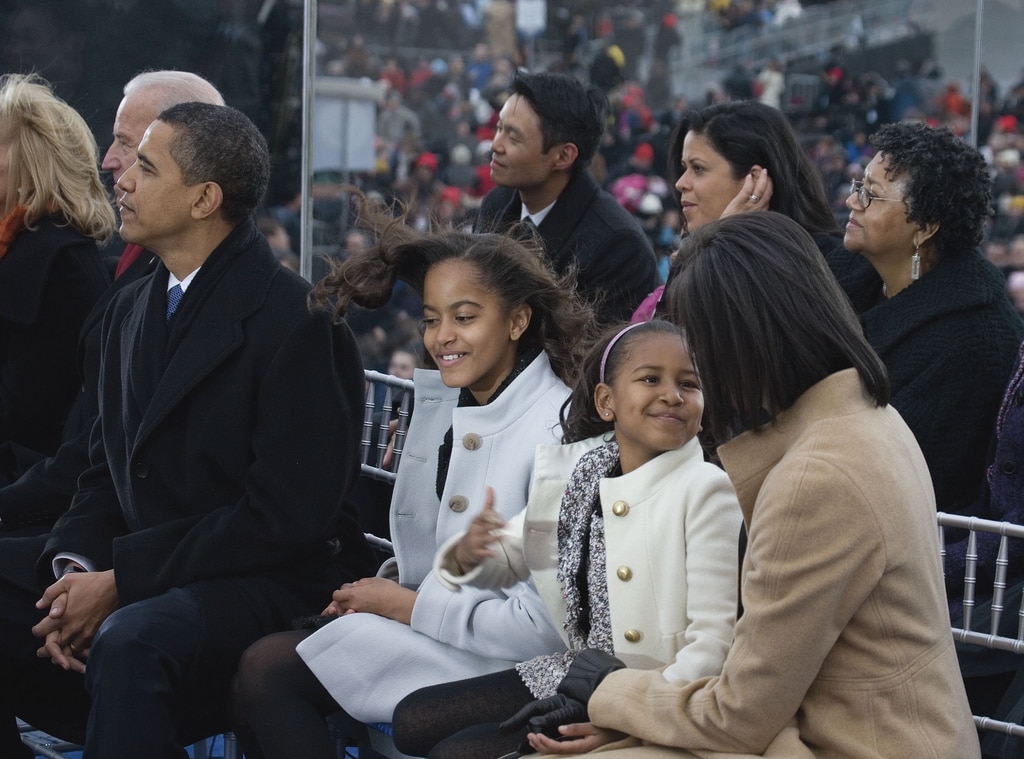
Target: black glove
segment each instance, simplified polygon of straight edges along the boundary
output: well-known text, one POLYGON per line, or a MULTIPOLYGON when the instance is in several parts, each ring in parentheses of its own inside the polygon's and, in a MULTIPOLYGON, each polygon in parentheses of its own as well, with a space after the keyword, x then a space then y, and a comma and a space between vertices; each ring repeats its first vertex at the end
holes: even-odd
POLYGON ((547 698, 533 701, 522 708, 513 716, 500 724, 499 729, 504 734, 512 733, 527 725, 529 732, 542 733, 554 739, 559 739, 558 726, 587 720, 587 709, 585 704, 561 694, 557 694, 547 698))
POLYGON ((555 691, 586 705, 598 686, 609 673, 626 666, 621 660, 599 649, 589 648, 583 650, 576 656, 567 673, 555 691))
POLYGON ((587 705, 591 696, 603 679, 611 672, 627 666, 615 657, 598 649, 585 649, 576 656, 567 673, 557 688, 554 696, 532 702, 521 709, 514 715, 500 725, 500 730, 505 734, 513 732, 528 724, 528 732, 541 733, 556 740, 562 738, 557 728, 561 725, 588 721, 587 705))

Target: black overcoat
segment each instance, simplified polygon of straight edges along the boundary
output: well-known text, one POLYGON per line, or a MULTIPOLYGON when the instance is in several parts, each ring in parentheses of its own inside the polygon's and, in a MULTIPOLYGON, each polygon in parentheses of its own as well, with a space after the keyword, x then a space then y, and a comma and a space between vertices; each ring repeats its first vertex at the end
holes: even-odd
MULTIPOLYGON (((639 222, 622 207, 611 194, 602 190, 588 170, 581 170, 572 177, 551 210, 537 228, 544 242, 549 263, 557 273, 563 274, 573 266, 577 268, 577 288, 589 301, 596 302, 595 311, 602 324, 627 319, 641 302, 658 284, 657 266, 653 249, 639 222)), ((521 219, 522 204, 518 190, 497 186, 484 197, 474 229, 478 232, 503 231, 521 219)))
POLYGON ((104 292, 85 319, 79 344, 81 386, 64 426, 62 443, 55 454, 49 457, 8 442, 0 445, 0 462, 12 481, 0 488, 0 537, 45 533, 68 508, 77 489, 78 476, 89 467, 89 432, 98 414, 97 386, 99 370, 100 337, 103 314, 112 297, 118 290, 151 273, 155 267, 156 259, 150 252, 144 252, 104 292))
POLYGON ((984 483, 987 452, 1000 404, 1024 336, 1024 323, 1008 299, 1003 275, 975 249, 944 255, 933 269, 892 298, 883 298, 881 278, 863 256, 838 248, 827 255, 827 262, 857 311, 867 340, 888 368, 892 390, 891 403, 914 433, 929 466, 939 511, 959 512, 980 496, 984 483))
POLYGON ((88 557, 99 570, 113 567, 121 606, 158 595, 177 586, 194 590, 203 620, 200 662, 223 672, 232 672, 240 654, 257 637, 287 627, 293 617, 322 610, 339 582, 373 572, 372 558, 345 497, 357 474, 363 378, 357 347, 347 326, 307 306, 308 283, 280 266, 251 220, 237 227, 203 264, 172 320, 165 320, 167 272, 161 264, 153 275, 119 291, 105 313, 102 330, 98 420, 92 431, 89 469, 83 475, 70 510, 55 524, 37 567, 41 582, 52 581, 51 559, 61 551, 88 557))
POLYGON ((23 230, 14 239, 0 262, 0 441, 22 449, 19 456, 36 452, 39 457, 52 455, 60 444, 65 421, 82 383, 77 351, 79 339, 87 315, 109 285, 110 276, 102 261, 96 241, 51 217, 43 217, 34 230, 23 230))

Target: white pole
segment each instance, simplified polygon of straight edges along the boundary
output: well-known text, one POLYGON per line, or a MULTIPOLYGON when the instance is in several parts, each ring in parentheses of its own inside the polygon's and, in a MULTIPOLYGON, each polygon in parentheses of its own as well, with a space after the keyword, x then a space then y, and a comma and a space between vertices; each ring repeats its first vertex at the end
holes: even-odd
POLYGON ((976 13, 974 58, 972 90, 973 94, 971 106, 970 125, 968 136, 968 142, 972 145, 977 145, 978 133, 978 122, 980 106, 981 92, 980 70, 981 66, 982 36, 984 5, 984 0, 977 0, 976 13))
POLYGON ((312 114, 314 95, 314 80, 316 69, 317 0, 304 0, 303 67, 302 98, 301 203, 300 274, 308 280, 312 281, 313 248, 312 239, 312 114))

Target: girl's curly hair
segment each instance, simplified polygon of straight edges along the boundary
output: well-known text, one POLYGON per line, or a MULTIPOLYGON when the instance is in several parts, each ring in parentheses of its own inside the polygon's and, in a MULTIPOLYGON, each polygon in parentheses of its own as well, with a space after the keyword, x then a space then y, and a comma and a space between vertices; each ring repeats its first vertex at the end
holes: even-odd
POLYGON ((960 254, 980 244, 983 238, 985 222, 991 212, 991 177, 983 155, 958 137, 948 127, 931 127, 921 122, 901 122, 885 125, 870 138, 871 144, 884 155, 887 179, 904 179, 907 221, 920 224, 937 223, 939 228, 933 238, 939 257, 960 254))

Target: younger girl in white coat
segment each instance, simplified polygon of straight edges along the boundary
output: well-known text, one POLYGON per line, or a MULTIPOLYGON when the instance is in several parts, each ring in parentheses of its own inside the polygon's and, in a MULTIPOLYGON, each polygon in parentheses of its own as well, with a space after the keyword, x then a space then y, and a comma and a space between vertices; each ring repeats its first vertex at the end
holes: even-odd
MULTIPOLYGON (((705 461, 697 438, 704 406, 701 385, 678 327, 656 320, 609 332, 589 353, 563 419, 563 446, 538 445, 527 511, 506 523, 493 508, 493 495, 466 533, 450 538, 438 554, 434 572, 458 592, 463 586, 506 587, 531 576, 552 618, 561 623, 568 651, 533 658, 508 671, 419 690, 398 704, 394 720, 395 742, 404 753, 436 759, 495 756, 514 750, 527 731, 503 735, 496 724, 533 699, 550 696, 580 649, 595 647, 644 669, 665 666, 667 679, 693 679, 719 673, 731 642, 736 606, 740 513, 735 493, 724 471, 705 461)), ((591 748, 612 740, 613 734, 594 728, 587 739, 591 748)))

